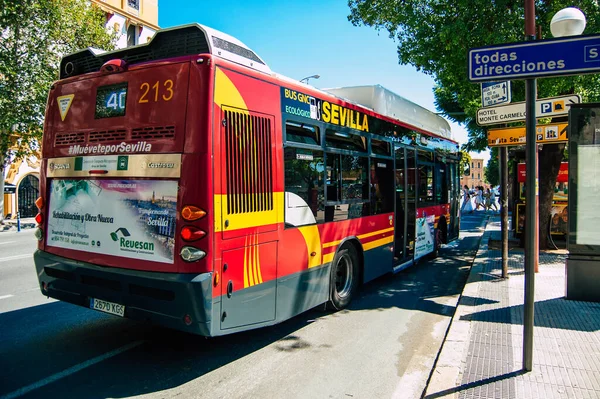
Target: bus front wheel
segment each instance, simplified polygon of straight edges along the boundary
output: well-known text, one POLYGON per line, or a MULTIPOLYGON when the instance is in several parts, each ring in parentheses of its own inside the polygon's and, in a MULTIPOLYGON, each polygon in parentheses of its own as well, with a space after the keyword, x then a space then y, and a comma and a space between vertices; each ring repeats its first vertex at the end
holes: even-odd
POLYGON ((346 245, 339 250, 335 256, 331 266, 330 279, 330 296, 329 307, 336 310, 340 310, 346 308, 351 301, 357 289, 358 283, 359 269, 357 252, 353 245, 346 245))

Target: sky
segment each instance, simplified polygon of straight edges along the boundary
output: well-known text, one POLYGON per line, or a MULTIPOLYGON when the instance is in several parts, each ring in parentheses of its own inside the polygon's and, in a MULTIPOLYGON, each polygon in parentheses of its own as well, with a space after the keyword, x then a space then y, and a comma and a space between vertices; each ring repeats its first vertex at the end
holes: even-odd
MULTIPOLYGON (((298 80, 316 74, 320 75, 320 79, 310 79, 309 84, 321 89, 336 87, 380 84, 390 90, 431 111, 436 112, 433 93, 434 81, 432 77, 416 70, 413 66, 398 64, 397 45, 385 30, 378 32, 372 27, 355 27, 346 19, 350 12, 346 0, 222 0, 215 2, 187 0, 159 0, 159 27, 166 28, 196 22, 224 32, 240 40, 262 58, 272 71, 298 80)), ((454 139, 463 145, 467 140, 467 132, 459 124, 451 123, 454 139)), ((470 154, 474 158, 489 159, 489 151, 470 154)))

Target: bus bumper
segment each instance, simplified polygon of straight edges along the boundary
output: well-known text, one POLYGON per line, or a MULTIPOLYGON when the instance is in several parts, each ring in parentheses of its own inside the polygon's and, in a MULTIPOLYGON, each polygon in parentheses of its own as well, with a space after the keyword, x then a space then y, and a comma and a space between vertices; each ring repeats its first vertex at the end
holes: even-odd
POLYGON ((91 297, 123 305, 125 309, 124 317, 137 320, 148 321, 169 328, 206 336, 211 336, 212 284, 212 273, 186 274, 150 272, 107 267, 102 267, 85 262, 71 260, 36 249, 34 260, 42 294, 56 299, 89 308, 91 297), (184 320, 185 315, 191 316, 191 324, 187 324, 184 320))

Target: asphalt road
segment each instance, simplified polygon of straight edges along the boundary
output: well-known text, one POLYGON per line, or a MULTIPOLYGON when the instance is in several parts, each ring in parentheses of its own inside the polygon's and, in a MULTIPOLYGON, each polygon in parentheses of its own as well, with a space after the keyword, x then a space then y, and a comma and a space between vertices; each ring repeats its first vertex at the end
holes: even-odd
POLYGON ((393 275, 384 276, 364 286, 348 310, 335 313, 314 309, 277 326, 211 339, 158 328, 45 298, 39 291, 32 256, 36 243, 32 230, 0 234, 0 399, 41 397, 80 398, 172 397, 187 398, 419 398, 423 392, 464 284, 481 236, 482 215, 477 213, 464 218, 460 239, 442 250, 439 257, 393 275))

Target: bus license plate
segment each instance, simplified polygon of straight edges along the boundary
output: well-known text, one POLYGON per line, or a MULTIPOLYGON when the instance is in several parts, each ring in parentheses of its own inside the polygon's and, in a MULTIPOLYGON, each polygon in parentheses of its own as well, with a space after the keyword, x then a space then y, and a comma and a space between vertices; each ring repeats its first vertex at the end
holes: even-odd
POLYGON ((96 310, 107 313, 119 316, 124 317, 125 306, 118 304, 98 299, 92 298, 90 300, 90 308, 96 310))

